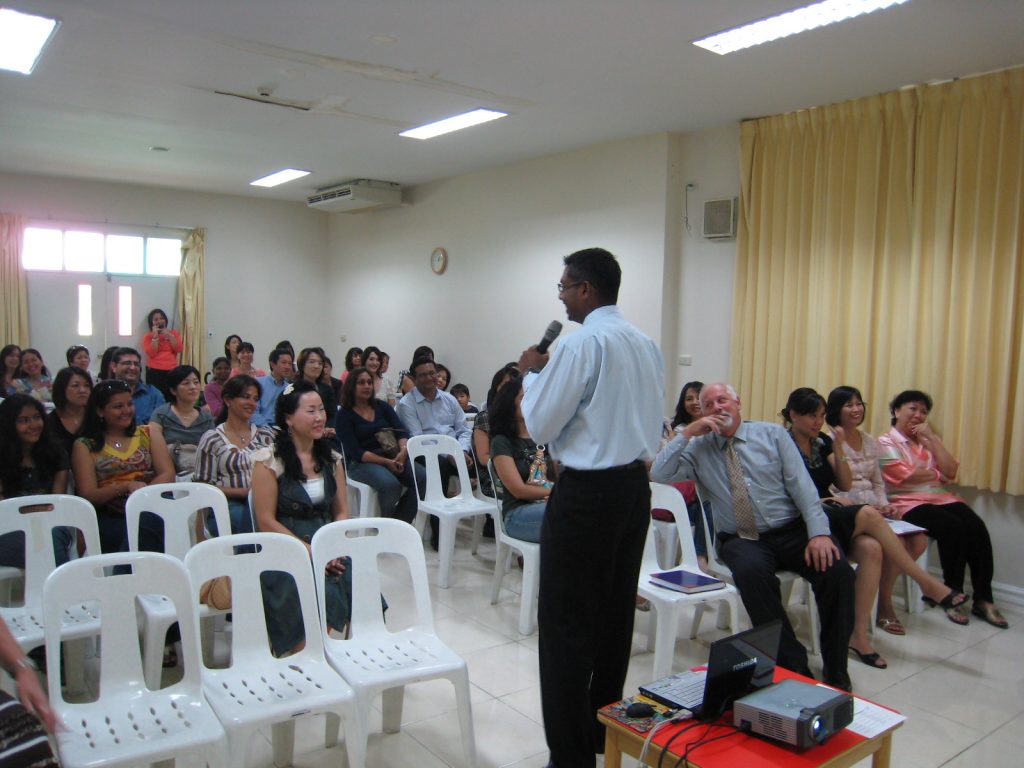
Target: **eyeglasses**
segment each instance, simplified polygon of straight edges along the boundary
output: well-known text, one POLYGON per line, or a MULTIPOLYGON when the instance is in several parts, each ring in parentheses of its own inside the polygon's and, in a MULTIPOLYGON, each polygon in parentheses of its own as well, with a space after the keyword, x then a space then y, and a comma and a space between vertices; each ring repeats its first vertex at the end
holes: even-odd
POLYGON ((560 282, 557 284, 557 288, 559 295, 570 289, 578 286, 588 281, 584 281, 568 284, 564 284, 560 282))

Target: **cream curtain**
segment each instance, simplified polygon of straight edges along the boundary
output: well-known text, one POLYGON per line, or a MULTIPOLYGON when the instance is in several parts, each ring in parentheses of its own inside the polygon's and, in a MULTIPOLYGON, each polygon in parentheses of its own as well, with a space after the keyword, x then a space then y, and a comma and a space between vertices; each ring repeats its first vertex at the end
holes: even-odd
POLYGON ((198 228, 191 231, 182 244, 182 264, 178 288, 178 315, 181 319, 182 325, 183 348, 181 358, 182 364, 192 365, 202 372, 207 370, 205 359, 206 320, 205 309, 205 228, 198 228))
POLYGON ((774 419, 792 388, 812 385, 824 394, 839 383, 858 386, 870 402, 868 429, 876 434, 888 429, 887 401, 899 390, 920 387, 936 398, 934 420, 951 450, 962 460, 959 482, 985 489, 1024 493, 1024 445, 1024 108, 1024 68, 744 123, 741 135, 741 200, 731 373, 750 418, 774 419))
POLYGON ((12 214, 0 213, 0 345, 13 343, 23 347, 29 344, 28 304, 26 275, 22 263, 22 249, 25 226, 24 217, 12 214))

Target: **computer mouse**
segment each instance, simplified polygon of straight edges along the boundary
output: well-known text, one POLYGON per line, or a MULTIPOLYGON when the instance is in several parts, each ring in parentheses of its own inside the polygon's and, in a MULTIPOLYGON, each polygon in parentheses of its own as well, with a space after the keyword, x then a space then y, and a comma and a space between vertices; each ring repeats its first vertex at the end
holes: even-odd
POLYGON ((633 719, 649 718, 655 716, 655 710, 650 704, 640 701, 636 701, 628 706, 625 712, 626 716, 633 719))

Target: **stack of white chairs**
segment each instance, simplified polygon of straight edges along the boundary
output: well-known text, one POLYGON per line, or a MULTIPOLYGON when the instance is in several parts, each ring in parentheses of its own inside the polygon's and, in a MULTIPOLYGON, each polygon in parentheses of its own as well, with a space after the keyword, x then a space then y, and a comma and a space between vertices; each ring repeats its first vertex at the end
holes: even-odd
POLYGON ((493 461, 488 461, 488 470, 496 496, 492 500, 495 509, 492 513, 497 544, 494 576, 492 581, 491 604, 497 604, 505 573, 510 569, 513 552, 519 552, 523 559, 522 570, 523 570, 518 627, 520 634, 527 635, 534 633, 537 625, 537 599, 539 590, 540 544, 511 537, 506 531, 501 506, 504 489, 493 467, 493 461))
POLYGON ((225 732, 202 692, 198 624, 193 591, 185 568, 179 560, 158 553, 118 553, 85 558, 65 564, 50 575, 45 584, 43 598, 46 650, 50 665, 48 677, 50 703, 65 726, 55 734, 61 763, 66 768, 111 768, 143 765, 164 761, 217 768, 226 765, 225 732), (166 596, 175 609, 181 632, 183 675, 179 682, 154 692, 145 683, 136 631, 136 597, 156 593, 166 596), (62 617, 76 606, 95 602, 102 606, 98 697, 93 701, 73 703, 66 698, 60 684, 59 667, 62 617), (127 567, 131 573, 110 573, 117 566, 127 567))
POLYGON ((275 766, 286 766, 292 764, 295 720, 300 716, 327 714, 325 746, 335 746, 341 719, 345 724, 345 742, 349 768, 364 768, 366 745, 365 713, 358 708, 354 692, 324 658, 323 630, 317 619, 317 594, 307 548, 295 537, 277 533, 254 533, 215 538, 195 545, 185 556, 185 565, 192 579, 192 600, 196 600, 203 583, 220 576, 230 577, 234 626, 231 635, 231 662, 229 668, 203 668, 203 691, 227 732, 231 766, 245 768, 251 745, 260 727, 271 725, 275 766), (267 571, 290 575, 295 583, 303 620, 304 648, 283 658, 275 658, 270 648, 260 576, 267 571))
POLYGON ((378 693, 382 695, 383 729, 386 734, 400 731, 405 685, 437 678, 449 679, 454 685, 466 768, 476 766, 476 755, 467 664, 442 642, 435 633, 422 542, 416 531, 406 523, 392 519, 334 521, 318 530, 312 540, 313 564, 319 601, 321 626, 326 628, 324 570, 328 562, 342 556, 351 557, 352 581, 352 618, 347 640, 325 635, 324 641, 328 660, 355 690, 359 710, 365 716, 378 693), (407 628, 392 633, 385 624, 381 602, 380 560, 387 555, 397 555, 406 561, 411 578, 415 605, 415 616, 407 628))
MULTIPOLYGON (((203 510, 212 509, 218 530, 223 535, 231 532, 230 515, 226 496, 219 488, 203 483, 176 483, 149 485, 130 494, 126 504, 126 521, 130 551, 138 551, 140 519, 143 513, 151 513, 163 520, 164 540, 164 553, 181 560, 195 543, 196 515, 204 514, 203 510)), ((176 612, 164 596, 156 594, 139 598, 143 616, 141 626, 144 654, 144 668, 147 684, 154 689, 159 688, 162 674, 163 650, 167 632, 176 619, 176 612)), ((202 604, 200 610, 204 654, 209 658, 212 654, 214 638, 212 618, 228 612, 202 604)))
POLYGON ((417 491, 420 497, 415 525, 421 536, 425 528, 428 515, 436 516, 439 521, 439 547, 440 565, 438 587, 448 589, 450 582, 450 575, 454 554, 456 529, 460 520, 467 517, 475 517, 471 552, 476 553, 485 517, 493 508, 493 501, 482 501, 474 496, 462 447, 454 437, 428 434, 411 437, 407 444, 409 461, 424 458, 427 479, 425 493, 421 493, 417 479, 417 491), (460 489, 458 496, 446 497, 441 478, 439 461, 452 461, 457 469, 460 489))
MULTIPOLYGON (((726 583, 722 589, 692 594, 683 593, 652 585, 649 580, 652 574, 663 570, 658 561, 653 526, 648 531, 638 585, 638 593, 652 604, 655 613, 651 619, 654 629, 648 629, 648 649, 652 646, 655 654, 653 674, 655 680, 670 674, 680 618, 684 607, 693 607, 695 612, 689 636, 692 640, 697 636, 704 607, 717 602, 727 618, 719 623, 734 633, 738 623, 738 593, 733 585, 726 583)), ((673 486, 651 483, 651 507, 669 510, 675 519, 676 538, 682 550, 682 563, 677 569, 700 573, 686 506, 682 496, 673 486)))
MULTIPOLYGON (((25 550, 24 600, 22 606, 0 606, 0 615, 23 650, 27 652, 44 644, 43 597, 44 582, 56 567, 52 535, 53 528, 68 527, 81 531, 88 556, 98 555, 101 551, 96 512, 89 502, 79 497, 64 495, 40 495, 0 500, 0 535, 20 531, 24 534, 25 550), (41 508, 34 512, 22 510, 41 508)), ((58 620, 62 636, 68 643, 67 681, 70 691, 84 690, 84 673, 83 662, 88 638, 97 635, 99 628, 99 605, 87 601, 68 605, 58 620)))

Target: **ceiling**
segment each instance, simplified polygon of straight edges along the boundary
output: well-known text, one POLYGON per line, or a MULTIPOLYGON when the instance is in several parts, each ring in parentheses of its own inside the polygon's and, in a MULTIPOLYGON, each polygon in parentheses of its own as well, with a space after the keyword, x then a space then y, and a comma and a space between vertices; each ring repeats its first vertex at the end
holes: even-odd
POLYGON ((738 121, 1024 63, 1024 0, 912 0, 907 5, 724 57, 690 46, 691 39, 795 7, 801 0, 249 0, 0 0, 0 5, 56 17, 63 22, 32 76, 0 72, 0 171, 118 181, 299 201, 317 189, 360 177, 414 184, 621 138, 668 131, 687 132, 738 121), (400 138, 398 131, 477 107, 508 111, 508 118, 428 141, 400 138), (304 179, 270 190, 247 186, 250 180, 287 166, 313 171, 304 179), (302 109, 216 94, 220 91, 258 97, 260 90, 302 109))

